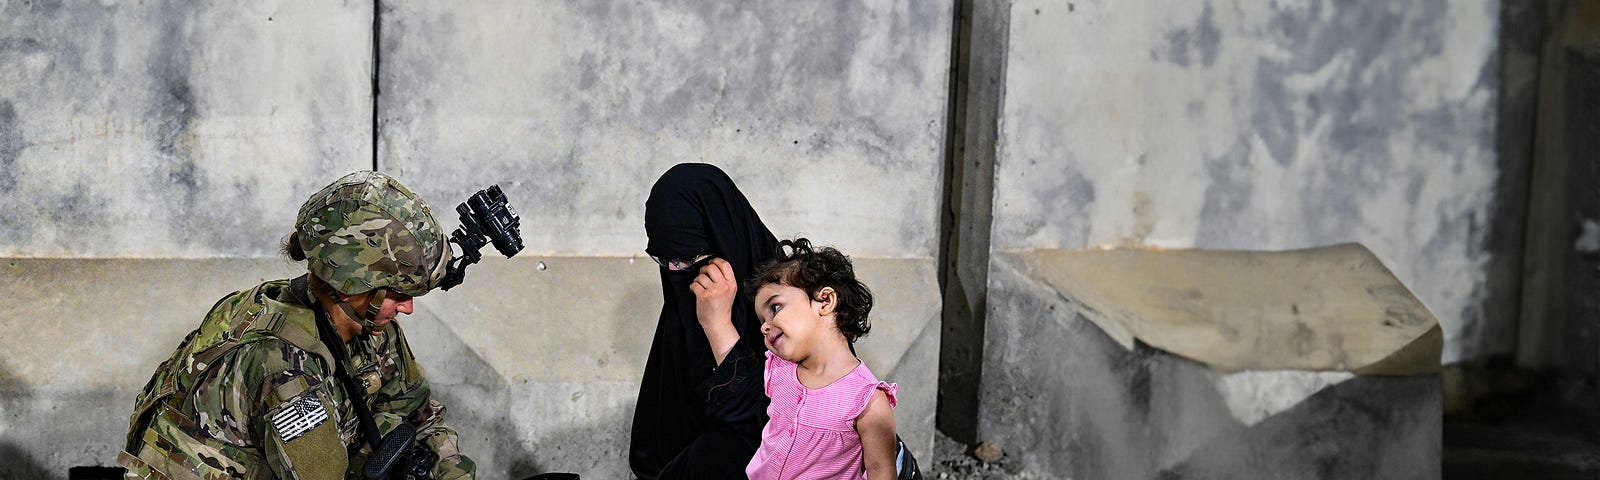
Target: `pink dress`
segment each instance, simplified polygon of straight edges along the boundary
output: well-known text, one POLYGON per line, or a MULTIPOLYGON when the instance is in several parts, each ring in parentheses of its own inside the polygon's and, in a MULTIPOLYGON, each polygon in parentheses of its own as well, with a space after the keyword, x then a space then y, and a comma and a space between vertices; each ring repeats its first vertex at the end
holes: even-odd
MULTIPOLYGON (((891 407, 897 405, 897 385, 879 381, 863 363, 833 383, 820 389, 809 389, 798 381, 796 364, 785 360, 768 351, 764 376, 765 390, 771 401, 767 411, 771 418, 763 430, 761 444, 745 471, 754 480, 851 479, 866 479, 860 438, 854 427, 854 420, 860 416, 875 393, 880 390, 886 393, 891 407)), ((894 472, 887 472, 878 478, 894 478, 894 472)))

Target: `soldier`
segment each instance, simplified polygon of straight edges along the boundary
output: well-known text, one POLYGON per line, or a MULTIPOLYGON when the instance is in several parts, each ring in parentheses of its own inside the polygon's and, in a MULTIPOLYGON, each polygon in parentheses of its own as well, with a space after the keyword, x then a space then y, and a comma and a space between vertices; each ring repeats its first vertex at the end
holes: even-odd
POLYGON ((416 427, 420 457, 437 457, 429 473, 437 479, 472 479, 476 465, 457 449, 457 434, 443 423, 444 406, 435 400, 394 316, 412 313, 414 299, 439 285, 452 250, 426 204, 392 177, 371 171, 349 174, 312 195, 300 210, 293 231, 283 249, 294 260, 309 260, 309 275, 269 282, 223 297, 157 370, 137 399, 124 452, 118 457, 132 479, 321 479, 360 478, 375 435, 386 435, 404 422, 416 427))

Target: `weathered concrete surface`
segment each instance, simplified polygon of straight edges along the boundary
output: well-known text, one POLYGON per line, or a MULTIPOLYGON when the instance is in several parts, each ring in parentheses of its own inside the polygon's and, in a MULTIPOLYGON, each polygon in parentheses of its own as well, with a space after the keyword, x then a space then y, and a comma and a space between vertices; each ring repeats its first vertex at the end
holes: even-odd
MULTIPOLYGON (((660 307, 657 267, 646 258, 519 257, 513 260, 490 259, 472 268, 465 286, 420 297, 416 314, 401 319, 413 347, 449 411, 447 418, 461 433, 463 448, 478 461, 485 478, 514 478, 544 470, 576 471, 588 478, 627 478, 626 447, 637 388, 660 307)), ((0 315, 0 399, 0 478, 64 478, 69 466, 113 464, 135 396, 156 366, 221 296, 268 279, 295 276, 304 265, 276 259, 136 260, 8 259, 0 264, 0 290, 13 300, 0 315)), ((888 381, 901 383, 902 401, 895 415, 901 435, 921 452, 932 450, 938 335, 938 294, 931 259, 857 259, 858 271, 879 297, 872 333, 857 345, 863 359, 888 381)))
POLYGON ((1170 478, 1174 479, 1267 478, 1299 479, 1358 478, 1438 478, 1441 425, 1441 389, 1437 375, 1375 376, 1296 370, 1261 370, 1229 373, 1138 343, 1126 349, 1089 319, 1086 305, 1027 272, 1036 261, 1025 254, 997 254, 990 275, 990 304, 979 437, 1005 445, 1009 464, 1042 478, 1170 478))
POLYGON ((44 257, 197 257, 270 255, 271 244, 258 239, 282 237, 304 197, 340 174, 370 166, 371 2, 233 1, 196 5, 182 1, 114 2, 0 1, 0 255, 44 257))
POLYGON ((1185 250, 1049 250, 1014 256, 1014 265, 1081 308, 1082 314, 1123 347, 1131 349, 1136 341, 1223 371, 1260 370, 1298 370, 1341 371, 1382 375, 1409 375, 1438 372, 1441 343, 1437 321, 1371 252, 1356 243, 1320 248, 1280 252, 1185 250))
POLYGON ((1486 245, 1495 186, 1496 1, 1367 3, 1210 1, 1202 2, 1022 0, 1014 3, 995 189, 993 248, 997 251, 1120 245, 1255 250, 1279 250, 1351 242, 1368 245, 1440 319, 1445 337, 1444 361, 1479 356, 1482 322, 1493 321, 1481 312, 1490 253, 1486 245))
POLYGON ((642 248, 642 205, 654 180, 671 165, 684 162, 713 162, 729 172, 778 236, 827 237, 852 256, 932 258, 936 252, 951 20, 950 3, 901 0, 889 2, 607 2, 478 2, 468 6, 430 2, 383 2, 380 72, 380 167, 406 178, 429 178, 415 188, 427 198, 456 199, 496 181, 522 210, 528 247, 540 253, 623 256, 638 254, 642 248))

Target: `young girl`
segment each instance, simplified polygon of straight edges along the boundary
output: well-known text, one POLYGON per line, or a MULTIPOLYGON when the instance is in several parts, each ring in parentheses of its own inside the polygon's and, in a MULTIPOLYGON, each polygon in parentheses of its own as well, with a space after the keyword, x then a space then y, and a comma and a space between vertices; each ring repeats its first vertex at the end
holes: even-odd
POLYGON ((896 404, 897 385, 881 382, 853 352, 853 342, 868 333, 872 294, 855 276, 850 260, 834 248, 813 249, 809 241, 803 238, 779 243, 780 257, 759 270, 749 286, 768 350, 764 377, 765 391, 771 399, 767 412, 771 416, 762 433, 761 445, 745 471, 751 479, 834 479, 895 479, 896 436, 892 409, 896 404))

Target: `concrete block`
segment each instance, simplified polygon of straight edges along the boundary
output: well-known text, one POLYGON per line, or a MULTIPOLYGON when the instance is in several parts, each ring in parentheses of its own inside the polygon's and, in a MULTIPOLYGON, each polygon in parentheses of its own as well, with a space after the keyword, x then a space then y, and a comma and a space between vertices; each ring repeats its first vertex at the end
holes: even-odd
POLYGON ((1226 371, 1286 369, 1351 372, 1382 375, 1412 375, 1438 372, 1441 340, 1436 319, 1372 253, 1356 243, 1321 248, 1281 252, 1177 250, 1040 251, 1017 257, 1024 272, 1081 306, 1085 316, 1127 349, 1136 341, 1226 371))
POLYGON ((1104 246, 1276 250, 1351 242, 1366 244, 1442 319, 1445 362, 1510 350, 1510 343, 1492 333, 1511 331, 1502 305, 1484 305, 1486 298, 1517 298, 1488 290, 1516 286, 1488 281, 1494 248, 1487 238, 1501 221, 1521 225, 1521 216, 1495 217, 1496 184, 1500 173, 1495 141, 1498 1, 1383 3, 1210 1, 1178 4, 1160 1, 1019 0, 1012 5, 995 185, 993 245, 997 251, 1104 246))
MULTIPOLYGON (((627 478, 627 441, 638 385, 661 303, 656 264, 644 257, 519 257, 512 260, 490 259, 470 268, 467 283, 451 291, 436 291, 417 299, 415 314, 399 319, 437 394, 449 409, 445 419, 462 434, 462 448, 478 462, 483 478, 516 478, 544 471, 576 471, 588 478, 627 478)), ((64 478, 70 466, 113 464, 126 430, 135 396, 157 366, 221 296, 266 280, 299 275, 304 264, 275 259, 137 260, 131 259, 5 259, 0 262, 0 289, 13 299, 0 314, 0 386, 0 458, 0 478, 64 478)), ((857 269, 878 296, 873 333, 857 344, 861 356, 885 380, 900 383, 902 402, 895 415, 905 441, 931 453, 937 364, 939 298, 932 260, 857 258, 857 269)))
POLYGON ((495 0, 464 5, 409 1, 383 2, 379 142, 381 168, 409 180, 428 199, 457 199, 497 181, 524 216, 529 247, 541 254, 630 256, 642 249, 642 206, 653 180, 674 163, 709 162, 725 168, 780 237, 850 232, 833 243, 846 252, 861 256, 933 258, 937 249, 952 5, 947 2, 796 2, 772 0, 736 3, 587 1, 581 2, 530 2, 495 0))
MULTIPOLYGON (((1242 471, 1261 478, 1438 478, 1441 432, 1441 389, 1437 374, 1367 375, 1355 373, 1353 365, 1316 370, 1302 365, 1279 367, 1256 363, 1243 370, 1192 360, 1222 357, 1183 355, 1154 346, 1139 336, 1127 345, 1090 318, 1106 313, 1076 286, 1053 285, 1040 270, 1054 251, 998 254, 992 267, 979 428, 979 438, 1005 444, 1008 464, 1044 478, 1237 478, 1242 471)), ((1152 275, 1150 271, 1100 270, 1099 277, 1184 278, 1183 271, 1152 275)), ((1206 311, 1216 312, 1210 323, 1226 324, 1219 319, 1239 310, 1224 307, 1196 312, 1189 327, 1204 328, 1206 311)), ((1267 330, 1259 333, 1260 344, 1238 344, 1237 348, 1259 348, 1280 341, 1267 330)), ((1325 278, 1329 292, 1340 292, 1340 278, 1325 278)), ((1328 298, 1329 305, 1357 299, 1328 298)), ((1437 367, 1437 357, 1421 361, 1437 367)), ((1241 271, 1236 278, 1250 277, 1250 271, 1241 271)))
POLYGON ((271 256, 272 244, 259 239, 284 237, 304 197, 344 173, 372 166, 371 131, 371 0, 335 3, 297 1, 193 3, 177 1, 119 2, 12 2, 0 2, 0 257, 162 257, 271 256))

